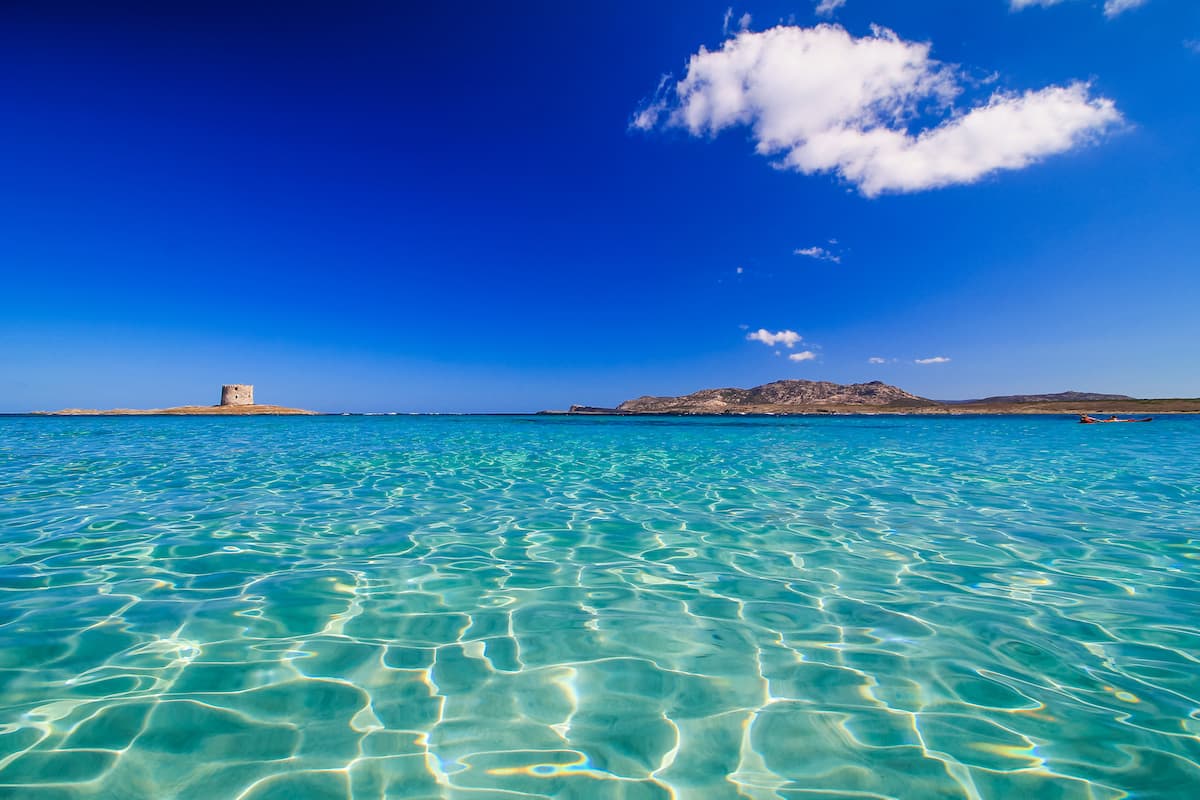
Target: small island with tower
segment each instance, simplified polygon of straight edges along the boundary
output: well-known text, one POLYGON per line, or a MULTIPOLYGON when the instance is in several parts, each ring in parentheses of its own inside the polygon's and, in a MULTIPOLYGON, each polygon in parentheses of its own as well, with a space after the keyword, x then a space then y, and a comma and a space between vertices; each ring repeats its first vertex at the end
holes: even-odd
POLYGON ((254 400, 254 386, 249 384, 226 384, 221 387, 220 404, 208 406, 193 405, 156 409, 128 409, 124 408, 107 410, 85 409, 67 409, 51 412, 34 412, 39 414, 76 416, 99 415, 209 415, 232 416, 263 415, 314 415, 319 412, 268 404, 256 404, 254 400))

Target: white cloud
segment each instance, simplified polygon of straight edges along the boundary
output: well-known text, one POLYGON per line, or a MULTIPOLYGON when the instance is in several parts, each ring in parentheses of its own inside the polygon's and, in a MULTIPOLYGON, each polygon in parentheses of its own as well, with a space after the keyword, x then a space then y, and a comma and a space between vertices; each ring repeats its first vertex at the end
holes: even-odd
POLYGON ((802 362, 816 359, 816 353, 810 350, 807 350, 791 354, 787 357, 794 362, 802 362))
POLYGON ((926 365, 947 363, 951 361, 951 358, 940 356, 935 356, 933 357, 917 359, 914 362, 919 365, 926 365))
POLYGON ((747 340, 758 341, 770 346, 778 344, 783 344, 788 348, 792 348, 803 339, 797 332, 786 330, 773 333, 765 329, 760 329, 746 335, 747 340))
POLYGON ((732 15, 733 11, 732 7, 728 7, 726 11, 723 18, 723 24, 722 28, 723 34, 727 35, 729 32, 729 25, 732 15))
MULTIPOLYGON (((1106 17, 1112 18, 1124 12, 1145 5, 1149 0, 1105 0, 1103 10, 1106 17)), ((1032 7, 1048 7, 1060 4, 1063 0, 1011 0, 1010 5, 1012 10, 1017 11, 1032 7)))
POLYGON ((752 19, 751 14, 747 12, 740 17, 738 22, 740 30, 744 30, 748 29, 751 23, 752 19))
POLYGON ((836 263, 840 263, 841 259, 840 255, 833 253, 826 249, 818 246, 797 249, 793 251, 794 255, 803 256, 819 260, 830 261, 836 263))
POLYGON ((871 357, 868 359, 868 363, 873 364, 882 364, 886 363, 886 359, 881 357, 871 357))
POLYGON ((744 268, 740 266, 736 268, 736 274, 740 275, 744 273, 744 268))
POLYGON ((1111 18, 1124 12, 1144 5, 1149 0, 1106 0, 1104 7, 1104 12, 1105 16, 1111 18))
POLYGON ((820 0, 814 12, 820 16, 830 17, 839 9, 846 4, 847 0, 820 0))
POLYGON ((823 24, 810 28, 782 25, 760 32, 742 31, 713 52, 702 46, 690 59, 685 77, 672 87, 662 83, 652 99, 636 111, 630 126, 644 131, 659 127, 681 127, 696 137, 711 136, 734 126, 750 127, 758 154, 774 158, 774 166, 807 174, 836 173, 870 198, 886 192, 910 192, 973 182, 995 171, 1023 168, 1047 156, 1072 150, 1122 121, 1112 100, 1092 96, 1089 85, 1080 82, 1017 93, 999 92, 965 111, 953 111, 949 104, 962 90, 957 69, 930 58, 930 44, 902 40, 893 32, 876 27, 871 35, 855 38, 839 25, 823 24), (937 123, 911 133, 908 125, 921 113, 938 117, 937 123))

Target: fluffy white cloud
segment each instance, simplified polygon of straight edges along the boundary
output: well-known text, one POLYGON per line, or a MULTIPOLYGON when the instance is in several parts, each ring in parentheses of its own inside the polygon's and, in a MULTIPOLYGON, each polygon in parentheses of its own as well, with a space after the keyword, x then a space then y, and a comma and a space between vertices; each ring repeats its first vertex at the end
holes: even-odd
POLYGON ((770 346, 774 346, 777 344, 782 344, 789 348, 793 348, 798 343, 802 341, 802 337, 794 331, 786 330, 773 333, 765 329, 760 329, 747 335, 747 340, 758 341, 770 346))
MULTIPOLYGON (((1106 0, 1103 7, 1105 16, 1112 18, 1126 11, 1144 5, 1149 0, 1106 0)), ((1020 10, 1034 6, 1047 7, 1059 4, 1065 0, 1011 0, 1010 7, 1014 10, 1020 10)))
POLYGON ((951 361, 950 357, 936 356, 927 358, 915 359, 915 363, 919 365, 926 365, 947 363, 951 361))
POLYGON ((839 9, 846 4, 847 0, 820 0, 814 12, 820 16, 830 17, 839 9))
POLYGON ((799 352, 788 355, 789 360, 796 362, 802 362, 816 359, 816 353, 809 350, 799 352))
POLYGON ((830 261, 836 263, 840 263, 841 259, 840 255, 835 254, 824 248, 817 246, 797 249, 793 251, 794 255, 803 256, 819 260, 830 261))
POLYGON ((910 192, 975 181, 995 171, 1025 167, 1045 157, 1070 150, 1120 122, 1121 116, 1110 99, 1091 96, 1089 85, 1079 82, 1020 93, 996 92, 987 102, 963 112, 953 112, 949 104, 961 91, 958 71, 931 58, 929 43, 903 41, 891 31, 875 27, 871 35, 855 38, 839 25, 823 24, 810 28, 783 25, 760 32, 742 31, 711 52, 702 46, 689 60, 686 76, 672 87, 664 81, 653 99, 637 110, 630 124, 633 128, 679 127, 698 137, 714 135, 733 126, 749 126, 759 154, 775 158, 775 166, 808 174, 835 172, 870 197, 887 192, 910 192), (908 126, 920 113, 940 116, 940 122, 912 133, 908 126))
POLYGON ((871 357, 867 360, 869 364, 882 364, 886 363, 886 359, 881 357, 871 357))

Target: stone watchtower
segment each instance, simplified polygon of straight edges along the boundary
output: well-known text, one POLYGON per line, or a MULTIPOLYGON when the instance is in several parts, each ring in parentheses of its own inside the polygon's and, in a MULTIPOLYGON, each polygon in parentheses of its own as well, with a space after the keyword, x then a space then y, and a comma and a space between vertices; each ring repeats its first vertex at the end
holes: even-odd
POLYGON ((254 405, 253 392, 253 385, 240 384, 222 385, 220 406, 233 406, 254 405))

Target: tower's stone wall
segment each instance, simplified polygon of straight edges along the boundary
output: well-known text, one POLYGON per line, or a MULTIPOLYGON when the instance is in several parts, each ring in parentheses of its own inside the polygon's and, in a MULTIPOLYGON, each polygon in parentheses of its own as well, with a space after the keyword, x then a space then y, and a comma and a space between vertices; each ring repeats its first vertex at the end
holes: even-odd
POLYGON ((231 406, 254 405, 253 392, 253 385, 240 384, 222 385, 220 406, 231 406))

